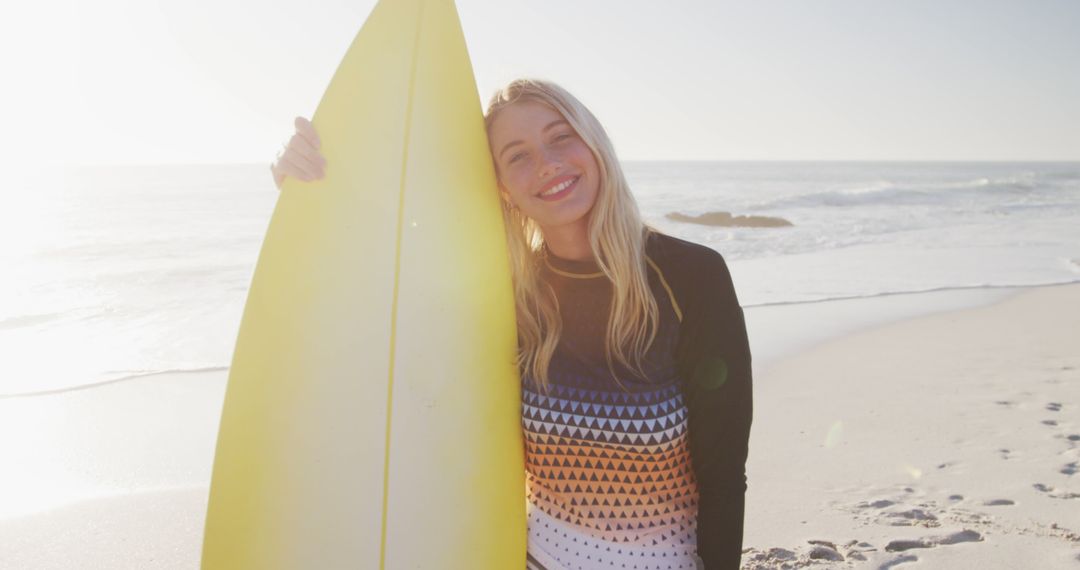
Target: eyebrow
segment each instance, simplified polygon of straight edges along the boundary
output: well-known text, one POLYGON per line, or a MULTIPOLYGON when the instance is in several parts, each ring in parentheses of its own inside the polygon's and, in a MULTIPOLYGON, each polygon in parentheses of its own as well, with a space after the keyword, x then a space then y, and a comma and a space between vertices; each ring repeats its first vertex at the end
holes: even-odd
MULTIPOLYGON (((558 119, 548 124, 542 129, 542 133, 546 132, 559 125, 568 125, 569 123, 564 119, 558 119)), ((523 144, 523 141, 517 140, 518 141, 513 141, 506 144, 499 153, 499 156, 500 160, 507 150, 514 146, 523 144)))

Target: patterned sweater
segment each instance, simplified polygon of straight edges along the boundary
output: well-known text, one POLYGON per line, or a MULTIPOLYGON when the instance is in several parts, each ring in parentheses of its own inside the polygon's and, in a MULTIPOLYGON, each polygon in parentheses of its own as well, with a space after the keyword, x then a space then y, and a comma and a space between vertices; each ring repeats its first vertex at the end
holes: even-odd
MULTIPOLYGON (((699 567, 699 554, 709 568, 737 568, 741 546, 746 439, 749 427, 749 353, 745 346, 729 352, 746 358, 745 390, 728 390, 728 359, 709 338, 719 334, 702 326, 702 318, 709 315, 701 300, 738 308, 722 258, 712 250, 654 233, 647 243, 649 282, 660 313, 658 333, 643 361, 644 379, 619 366, 609 369, 604 353, 604 340, 612 286, 592 261, 572 261, 548 256, 543 276, 557 296, 564 331, 550 365, 548 390, 541 390, 530 377, 523 377, 522 425, 525 431, 530 565, 551 570, 587 570, 592 568, 691 569, 699 567), (726 403, 704 414, 736 410, 720 420, 693 413, 719 391, 726 403), (729 448, 702 447, 719 421, 729 448), (722 268, 721 284, 699 279, 722 268), (708 500, 701 510, 705 517, 702 534, 698 503, 708 500), (710 478, 699 485, 700 474, 710 478)), ((745 345, 741 310, 726 327, 739 328, 745 345)))

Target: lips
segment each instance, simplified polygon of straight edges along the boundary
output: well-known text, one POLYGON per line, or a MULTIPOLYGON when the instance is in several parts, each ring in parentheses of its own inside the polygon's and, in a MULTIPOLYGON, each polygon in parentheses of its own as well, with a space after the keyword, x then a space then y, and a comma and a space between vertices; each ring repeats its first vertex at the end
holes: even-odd
POLYGON ((557 179, 548 185, 537 195, 541 200, 550 201, 559 200, 571 192, 575 187, 581 176, 565 176, 557 179))

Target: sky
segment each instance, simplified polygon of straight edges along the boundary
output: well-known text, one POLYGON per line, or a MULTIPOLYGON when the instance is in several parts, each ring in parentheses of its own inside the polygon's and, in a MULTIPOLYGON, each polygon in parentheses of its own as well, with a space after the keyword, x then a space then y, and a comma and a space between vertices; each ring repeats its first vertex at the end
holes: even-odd
MULTIPOLYGON (((458 0, 457 5, 483 101, 501 84, 520 76, 543 77, 561 83, 591 108, 608 130, 621 158, 628 160, 1080 160, 1080 2, 1073 0, 667 0, 458 0)), ((0 96, 10 131, 0 150, 17 164, 269 163, 291 133, 294 115, 311 116, 342 55, 374 4, 374 0, 47 0, 4 9, 10 28, 0 40, 1 60, 11 86, 0 96)))

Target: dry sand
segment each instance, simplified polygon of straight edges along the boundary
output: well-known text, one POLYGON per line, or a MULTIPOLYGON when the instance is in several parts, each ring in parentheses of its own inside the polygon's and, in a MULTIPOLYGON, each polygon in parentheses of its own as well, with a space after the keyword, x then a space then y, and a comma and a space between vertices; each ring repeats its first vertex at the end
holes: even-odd
POLYGON ((1080 301, 1080 285, 1032 288, 993 306, 920 317, 832 340, 756 373, 755 418, 751 444, 744 568, 887 568, 896 567, 1006 569, 1080 568, 1080 301))

